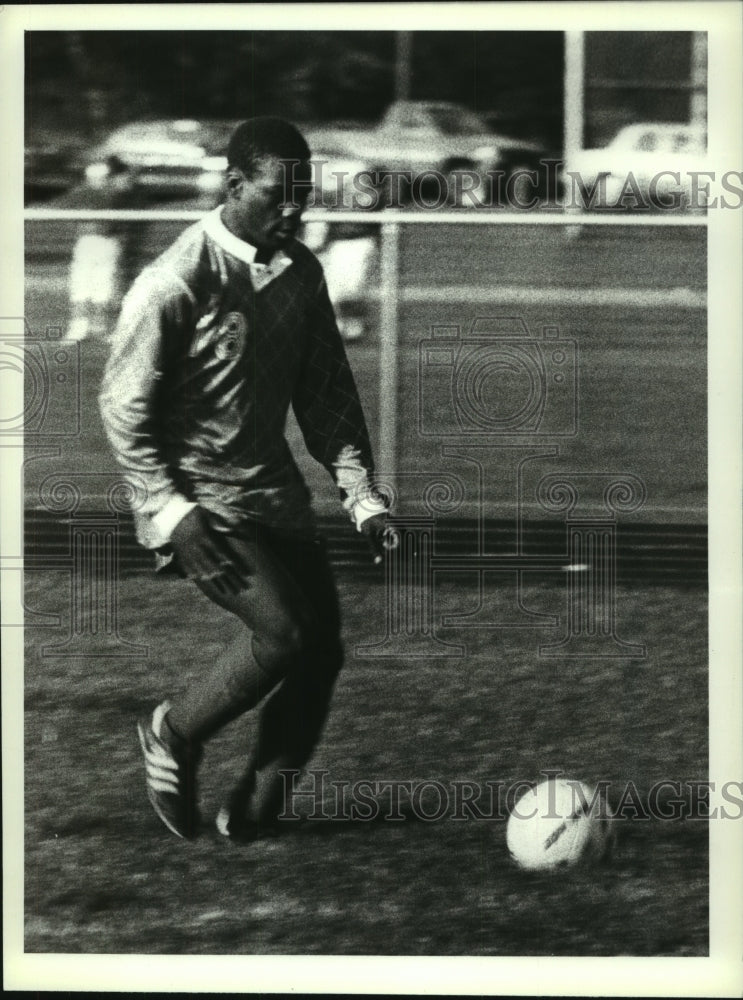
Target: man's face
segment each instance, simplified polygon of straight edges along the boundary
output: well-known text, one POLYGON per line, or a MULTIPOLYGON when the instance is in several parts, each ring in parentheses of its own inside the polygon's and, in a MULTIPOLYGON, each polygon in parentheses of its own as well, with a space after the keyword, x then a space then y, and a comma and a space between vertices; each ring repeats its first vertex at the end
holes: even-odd
POLYGON ((249 178, 240 171, 231 171, 229 177, 229 220, 236 235, 261 250, 272 252, 287 244, 299 228, 301 217, 310 189, 309 183, 311 172, 309 163, 281 159, 271 156, 259 160, 253 176, 249 178))

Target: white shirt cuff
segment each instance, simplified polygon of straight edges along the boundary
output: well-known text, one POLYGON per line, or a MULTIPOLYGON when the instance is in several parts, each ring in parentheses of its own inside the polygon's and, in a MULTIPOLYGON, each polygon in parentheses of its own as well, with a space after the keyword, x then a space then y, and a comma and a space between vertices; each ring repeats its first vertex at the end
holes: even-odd
POLYGON ((178 495, 170 500, 163 509, 152 517, 152 524, 162 540, 161 544, 166 544, 170 540, 173 530, 186 514, 197 505, 178 495))
POLYGON ((361 531, 361 525, 370 518, 379 514, 388 513, 388 508, 385 503, 367 496, 353 506, 352 515, 357 531, 361 531))

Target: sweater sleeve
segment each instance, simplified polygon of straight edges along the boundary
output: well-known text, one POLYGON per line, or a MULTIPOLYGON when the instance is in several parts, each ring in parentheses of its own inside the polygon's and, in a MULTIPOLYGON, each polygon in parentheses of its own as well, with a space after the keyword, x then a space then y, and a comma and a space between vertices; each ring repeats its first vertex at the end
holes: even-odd
POLYGON ((190 320, 192 301, 188 288, 176 277, 155 270, 141 274, 123 301, 121 314, 113 335, 110 354, 103 374, 99 402, 104 427, 114 455, 125 475, 135 488, 145 486, 145 499, 138 507, 138 514, 150 518, 154 529, 155 544, 165 544, 174 526, 193 505, 177 490, 158 442, 158 407, 164 365, 179 333, 190 320))
POLYGON ((367 518, 386 510, 386 505, 372 489, 373 460, 367 427, 355 382, 338 328, 324 278, 321 279, 307 316, 307 340, 300 377, 293 395, 293 408, 310 454, 327 469, 339 489, 343 505, 358 529, 367 518))

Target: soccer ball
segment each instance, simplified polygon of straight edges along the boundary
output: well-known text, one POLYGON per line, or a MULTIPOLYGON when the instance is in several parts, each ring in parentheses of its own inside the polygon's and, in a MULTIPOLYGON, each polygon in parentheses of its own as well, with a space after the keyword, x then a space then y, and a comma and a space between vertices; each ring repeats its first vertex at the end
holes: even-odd
POLYGON ((513 860, 524 870, 547 870, 563 866, 568 867, 589 859, 596 860, 604 856, 610 848, 612 840, 612 814, 604 797, 594 787, 575 780, 551 778, 530 789, 518 799, 508 820, 506 832, 507 847, 513 860))

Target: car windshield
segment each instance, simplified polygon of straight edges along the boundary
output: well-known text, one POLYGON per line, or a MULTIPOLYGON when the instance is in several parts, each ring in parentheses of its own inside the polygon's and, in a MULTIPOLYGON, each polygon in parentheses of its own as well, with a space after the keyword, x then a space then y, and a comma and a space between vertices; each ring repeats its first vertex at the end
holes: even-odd
POLYGON ((482 134, 488 131, 477 115, 465 109, 439 106, 429 108, 430 115, 436 125, 443 133, 452 135, 459 134, 482 134))
POLYGON ((154 155, 177 154, 184 156, 192 156, 221 154, 225 151, 232 128, 232 124, 228 122, 176 120, 177 121, 143 121, 128 124, 113 132, 106 142, 105 147, 120 151, 145 149, 154 155))

